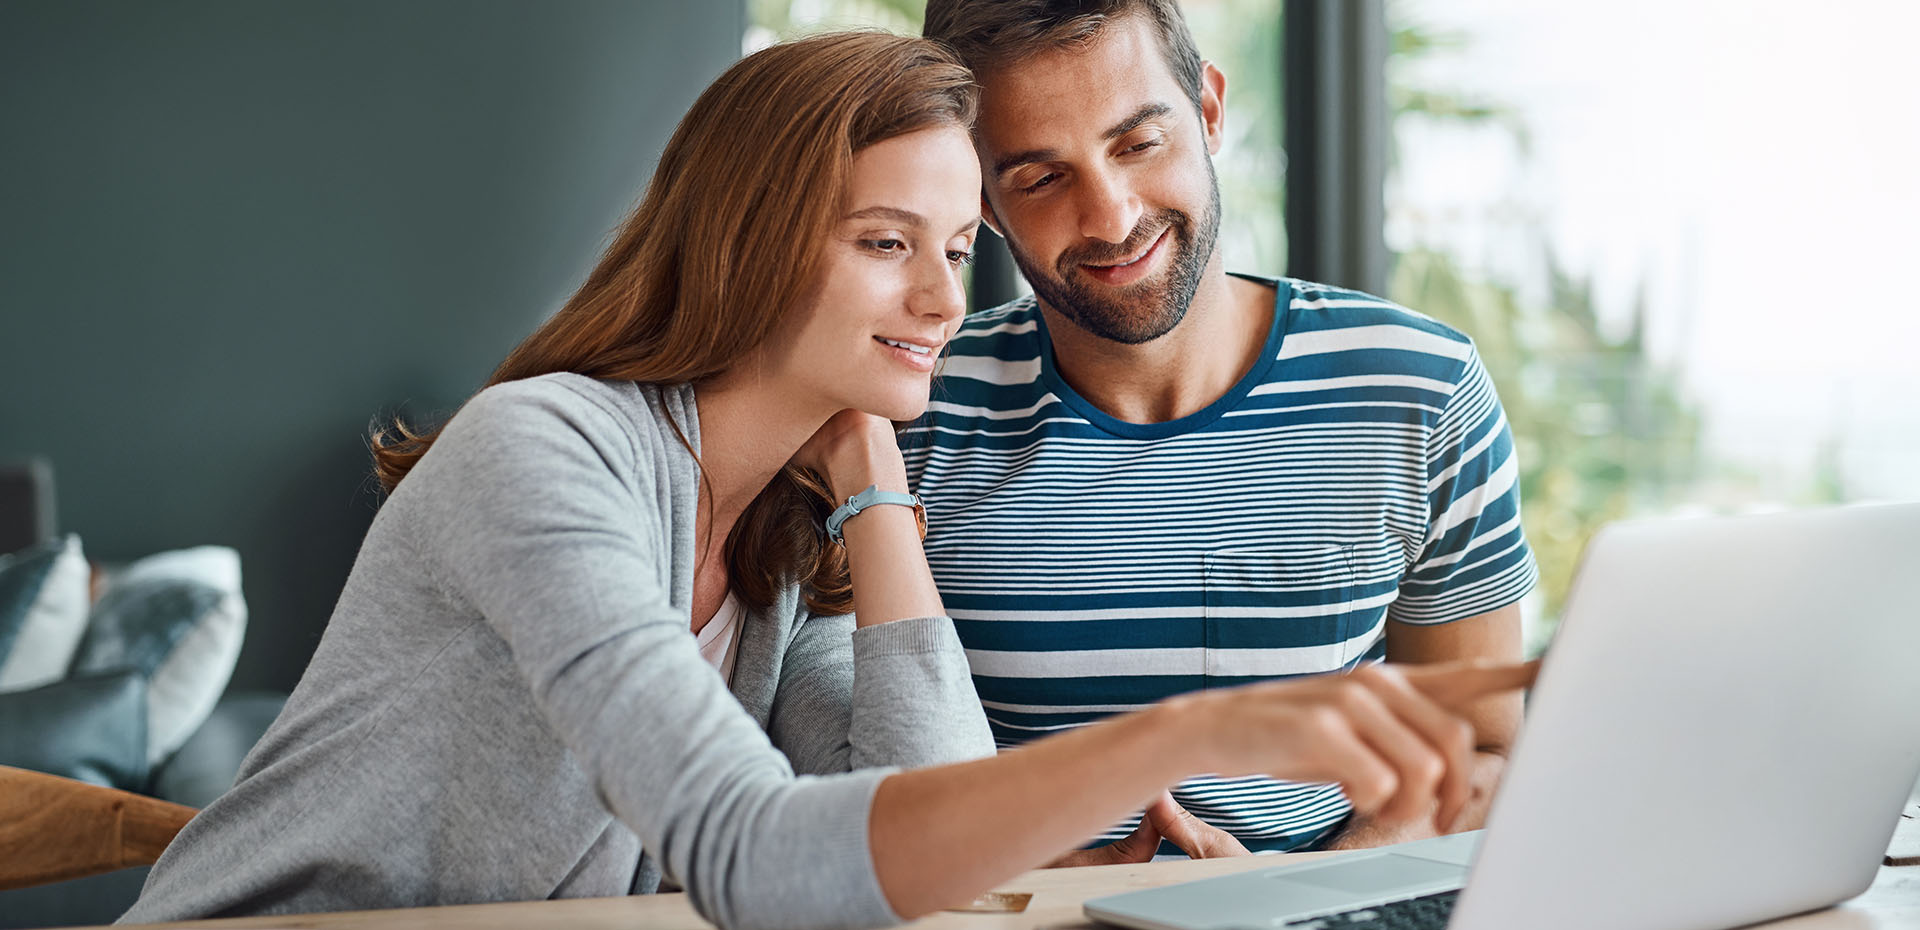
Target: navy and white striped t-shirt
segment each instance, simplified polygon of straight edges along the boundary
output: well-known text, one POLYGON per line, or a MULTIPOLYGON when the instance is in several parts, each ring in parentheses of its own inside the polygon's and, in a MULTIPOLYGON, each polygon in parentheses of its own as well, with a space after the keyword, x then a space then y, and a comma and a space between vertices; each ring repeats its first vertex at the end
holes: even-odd
MULTIPOLYGON (((1154 424, 1123 423, 1095 408, 1061 380, 1054 367, 1043 317, 1031 297, 967 318, 951 344, 926 415, 901 436, 909 475, 928 507, 927 557, 963 642, 996 739, 1003 748, 1194 689, 1350 669, 1385 657, 1384 621, 1431 624, 1473 616, 1513 603, 1531 589, 1537 572, 1521 531, 1514 446, 1493 387, 1466 335, 1370 295, 1293 280, 1260 279, 1277 287, 1273 324, 1260 362, 1218 402, 1179 420, 1154 424)), ((1257 850, 1302 848, 1329 835, 1351 809, 1336 785, 1201 777, 1174 790, 1179 803, 1257 850)), ((1137 816, 1099 839, 1107 842, 1131 831, 1137 816)))

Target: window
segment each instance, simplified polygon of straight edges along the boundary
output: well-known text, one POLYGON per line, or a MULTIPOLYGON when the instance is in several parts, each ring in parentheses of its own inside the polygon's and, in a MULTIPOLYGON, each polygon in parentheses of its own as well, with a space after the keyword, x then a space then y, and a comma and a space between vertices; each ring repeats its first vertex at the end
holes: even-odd
POLYGON ((1403 0, 1389 4, 1391 137, 1385 233, 1395 259, 1388 297, 1469 331, 1498 381, 1522 457, 1525 522, 1543 570, 1533 641, 1547 635, 1585 541, 1603 522, 1630 515, 1732 511, 1920 496, 1920 368, 1908 359, 1920 339, 1908 252, 1920 241, 1920 64, 1903 45, 1920 25, 1920 10, 1902 5, 1831 3, 1814 14, 1786 2, 1680 5, 1639 0, 1596 6, 1501 0, 1403 0))

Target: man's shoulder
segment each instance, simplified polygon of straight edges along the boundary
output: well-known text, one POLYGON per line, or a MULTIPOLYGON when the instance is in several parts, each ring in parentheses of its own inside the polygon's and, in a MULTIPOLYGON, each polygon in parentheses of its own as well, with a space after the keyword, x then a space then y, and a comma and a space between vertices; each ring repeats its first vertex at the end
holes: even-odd
POLYGON ((1028 395, 1040 383, 1044 342, 1040 312, 1031 296, 967 316, 952 338, 939 368, 934 394, 936 399, 958 400, 962 406, 1001 408, 1010 404, 1019 408, 1033 403, 1028 395))
POLYGON ((1029 295, 993 308, 970 314, 962 322, 951 341, 950 354, 978 357, 990 357, 1016 361, 1037 357, 1040 350, 1040 312, 1035 298, 1029 295))
POLYGON ((1420 312, 1364 291, 1281 277, 1273 282, 1283 290, 1281 309, 1286 315, 1278 357, 1281 361, 1270 374, 1281 380, 1339 378, 1388 378, 1404 386, 1407 378, 1458 386, 1476 368, 1474 343, 1465 333, 1420 312))
MULTIPOLYGON (((1310 332, 1375 327, 1398 328, 1413 331, 1467 348, 1471 347, 1472 341, 1467 334, 1418 311, 1381 297, 1363 291, 1304 280, 1283 277, 1260 279, 1272 283, 1287 295, 1290 318, 1289 332, 1310 332)), ((1373 330, 1375 334, 1385 337, 1393 335, 1383 330, 1373 330)))

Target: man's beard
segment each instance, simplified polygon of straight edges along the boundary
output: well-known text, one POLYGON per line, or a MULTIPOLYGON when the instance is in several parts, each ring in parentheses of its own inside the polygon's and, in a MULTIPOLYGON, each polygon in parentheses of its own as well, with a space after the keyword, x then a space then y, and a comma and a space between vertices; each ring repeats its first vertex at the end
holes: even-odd
POLYGON ((1220 217, 1219 187, 1209 160, 1210 199, 1206 213, 1196 223, 1190 214, 1167 208, 1143 217, 1122 244, 1093 242, 1069 249, 1057 259, 1053 275, 1045 272, 1010 239, 1009 251, 1039 300, 1091 334, 1120 344, 1139 345, 1166 335, 1184 319, 1216 244, 1220 217), (1084 264, 1105 265, 1137 254, 1165 231, 1174 250, 1168 269, 1158 280, 1151 279, 1099 293, 1079 266, 1084 264))

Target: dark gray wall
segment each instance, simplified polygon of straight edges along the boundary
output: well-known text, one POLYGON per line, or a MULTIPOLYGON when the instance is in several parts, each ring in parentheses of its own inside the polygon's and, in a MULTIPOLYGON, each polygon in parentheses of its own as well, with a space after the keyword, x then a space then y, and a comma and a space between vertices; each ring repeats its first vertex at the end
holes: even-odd
POLYGON ((280 2, 0 2, 0 459, 45 454, 58 474, 60 529, 79 533, 95 559, 124 560, 167 548, 216 542, 240 549, 252 620, 234 687, 291 687, 315 644, 376 506, 363 435, 381 411, 447 412, 472 392, 507 351, 567 296, 641 189, 675 122, 699 91, 740 53, 744 3, 643 0, 498 3, 472 0, 291 0, 280 2))

